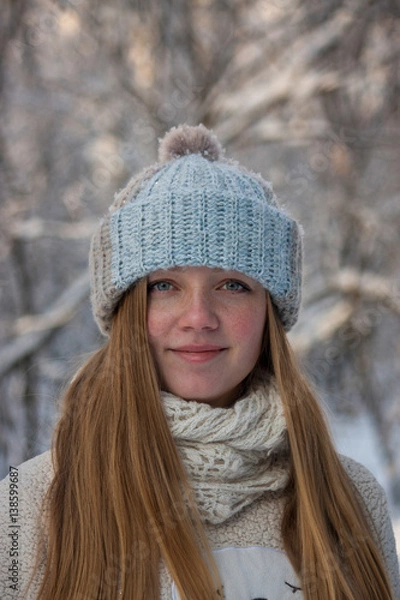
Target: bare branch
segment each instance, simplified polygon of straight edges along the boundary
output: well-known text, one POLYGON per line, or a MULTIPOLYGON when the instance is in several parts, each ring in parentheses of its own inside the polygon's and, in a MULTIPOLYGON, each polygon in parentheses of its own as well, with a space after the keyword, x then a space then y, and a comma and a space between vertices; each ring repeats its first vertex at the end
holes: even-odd
POLYGON ((73 223, 69 223, 32 218, 33 219, 16 221, 10 225, 8 232, 11 238, 26 241, 30 241, 46 237, 52 237, 62 239, 90 239, 98 223, 98 220, 85 220, 73 223))
POLYGON ((363 273, 351 268, 344 268, 337 273, 329 278, 327 285, 323 288, 310 295, 307 300, 307 307, 324 299, 337 292, 348 295, 355 296, 361 299, 372 301, 382 304, 391 310, 395 314, 400 316, 400 290, 388 278, 379 276, 374 273, 363 273))
MULTIPOLYGON (((326 125, 323 121, 301 121, 290 123, 286 123, 279 120, 273 120, 269 118, 259 122, 256 128, 252 131, 251 140, 248 142, 252 144, 259 143, 281 142, 289 146, 294 146, 307 145, 316 140, 325 139, 328 133, 328 129, 326 125)), ((245 144, 241 143, 242 149, 245 144)))
POLYGON ((328 310, 320 313, 312 319, 307 321, 307 325, 303 328, 296 330, 289 335, 291 343, 295 351, 301 353, 308 352, 311 348, 317 344, 328 340, 343 326, 349 322, 354 313, 354 307, 352 303, 348 301, 340 301, 328 310))
POLYGON ((307 303, 309 306, 333 294, 340 293, 345 294, 349 298, 337 302, 333 307, 308 319, 307 323, 290 334, 291 342, 296 351, 303 353, 308 351, 316 344, 328 340, 342 327, 350 321, 356 309, 354 297, 378 303, 390 309, 395 315, 400 316, 400 291, 386 278, 378 276, 372 273, 362 273, 352 269, 348 268, 342 270, 330 279, 326 287, 312 296, 307 303))
MULTIPOLYGON (((255 86, 252 94, 250 85, 248 85, 249 94, 254 100, 246 103, 245 110, 241 111, 239 107, 243 106, 242 91, 235 94, 230 94, 229 101, 231 105, 235 104, 235 109, 232 116, 223 121, 220 127, 216 128, 216 132, 225 144, 232 142, 248 128, 269 112, 267 111, 277 104, 287 100, 293 96, 300 97, 309 96, 327 89, 331 89, 341 84, 336 73, 312 73, 310 67, 317 56, 322 53, 338 40, 345 30, 349 22, 350 17, 340 12, 340 14, 311 35, 307 33, 309 39, 305 45, 303 38, 297 42, 296 48, 292 47, 289 52, 283 54, 280 66, 274 65, 273 73, 270 73, 268 67, 262 75, 263 82, 259 82, 259 89, 255 86), (273 81, 273 85, 264 85, 268 82, 273 81)), ((221 109, 225 101, 221 100, 221 109)))
POLYGON ((3 377, 23 359, 35 352, 46 340, 53 331, 69 322, 79 305, 87 296, 89 292, 89 277, 87 271, 79 276, 69 288, 67 288, 48 310, 44 314, 36 316, 26 316, 18 319, 15 326, 18 336, 0 350, 0 377, 3 377))
POLYGON ((397 315, 400 316, 400 292, 389 279, 380 276, 373 273, 361 273, 354 269, 347 268, 342 270, 331 279, 328 287, 332 290, 339 291, 345 294, 352 295, 356 295, 364 299, 377 302, 384 305, 397 315))

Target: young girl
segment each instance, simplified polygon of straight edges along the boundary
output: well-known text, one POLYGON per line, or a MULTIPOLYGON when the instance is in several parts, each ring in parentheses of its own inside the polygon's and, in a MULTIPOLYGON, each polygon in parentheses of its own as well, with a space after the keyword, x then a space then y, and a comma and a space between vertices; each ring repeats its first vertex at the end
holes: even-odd
POLYGON ((280 600, 288 598, 312 600, 387 600, 400 597, 399 575, 393 534, 382 489, 364 467, 336 454, 316 398, 296 364, 285 334, 297 321, 301 292, 301 229, 281 208, 267 182, 234 162, 226 160, 217 139, 204 127, 180 126, 167 134, 160 144, 160 162, 131 180, 118 196, 94 236, 91 249, 92 301, 95 319, 108 340, 76 374, 65 395, 63 412, 55 434, 53 451, 25 463, 2 483, 0 546, 1 599, 24 598, 46 600, 176 599, 187 600, 280 600))

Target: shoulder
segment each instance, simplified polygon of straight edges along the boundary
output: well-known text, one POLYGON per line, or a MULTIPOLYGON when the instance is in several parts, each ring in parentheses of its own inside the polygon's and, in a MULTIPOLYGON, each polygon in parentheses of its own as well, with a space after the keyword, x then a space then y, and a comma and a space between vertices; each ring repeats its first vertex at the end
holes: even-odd
POLYGON ((369 519, 371 525, 378 536, 382 530, 383 525, 386 521, 390 521, 385 491, 370 471, 365 466, 346 456, 340 456, 341 463, 349 477, 356 492, 365 508, 367 518, 369 519))
POLYGON ((382 556, 386 564, 387 570, 390 577, 396 598, 400 596, 400 579, 396 545, 385 492, 382 487, 371 472, 364 466, 349 457, 340 456, 340 460, 352 483, 363 503, 365 508, 367 518, 370 524, 376 542, 381 550, 382 556))
POLYGON ((8 505, 8 501, 13 497, 28 510, 40 505, 54 475, 51 457, 51 451, 46 452, 15 467, 10 467, 7 477, 0 482, 0 492, 1 504, 3 507, 8 505))
POLYGON ((343 467, 351 480, 358 493, 360 494, 368 509, 373 509, 373 507, 379 504, 382 498, 385 498, 385 492, 375 477, 365 466, 346 456, 340 455, 339 457, 343 467))
POLYGON ((18 487, 23 491, 32 490, 49 484, 53 476, 53 470, 51 456, 51 451, 47 451, 15 467, 11 466, 8 474, 0 483, 0 491, 2 492, 8 489, 12 480, 18 483, 18 487))
MULTIPOLYGON (((16 467, 10 467, 8 476, 0 482, 0 598, 22 597, 27 591, 29 582, 35 566, 38 548, 42 538, 45 512, 43 503, 45 496, 53 477, 53 471, 50 451, 38 456, 16 467)), ((32 581, 32 590, 27 597, 36 598, 40 583, 40 573, 32 581)), ((44 563, 40 563, 41 569, 44 563)))

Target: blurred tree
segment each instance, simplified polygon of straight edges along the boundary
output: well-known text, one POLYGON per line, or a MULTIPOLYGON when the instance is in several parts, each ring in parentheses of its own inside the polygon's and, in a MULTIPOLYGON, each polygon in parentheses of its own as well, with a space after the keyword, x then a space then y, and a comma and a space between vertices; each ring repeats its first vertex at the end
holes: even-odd
POLYGON ((334 409, 351 413, 366 407, 374 420, 391 473, 394 498, 400 503, 398 363, 399 297, 395 284, 400 266, 398 251, 399 212, 397 163, 399 114, 396 101, 399 85, 399 4, 394 0, 368 4, 359 0, 327 2, 244 0, 140 1, 48 0, 6 1, 1 23, 0 84, 3 116, 0 127, 0 221, 1 333, 4 341, 0 356, 0 472, 47 447, 56 412, 54 398, 72 366, 73 357, 92 350, 100 341, 89 312, 86 264, 90 234, 114 192, 132 173, 155 159, 157 140, 168 128, 183 121, 211 125, 232 154, 271 178, 287 206, 305 225, 307 265, 304 312, 291 338, 315 381, 334 409))

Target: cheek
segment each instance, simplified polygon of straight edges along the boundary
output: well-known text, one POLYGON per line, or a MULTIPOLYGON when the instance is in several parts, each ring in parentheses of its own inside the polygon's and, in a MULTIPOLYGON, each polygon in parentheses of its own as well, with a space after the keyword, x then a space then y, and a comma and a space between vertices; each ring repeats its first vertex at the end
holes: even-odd
POLYGON ((235 337, 244 345, 254 349, 254 353, 258 353, 263 335, 266 317, 265 309, 261 306, 258 306, 248 309, 240 315, 238 315, 232 328, 235 333, 235 337))
POLYGON ((149 333, 154 333, 156 336, 163 332, 163 330, 167 330, 170 323, 173 317, 173 308, 164 305, 167 303, 157 302, 157 300, 149 301, 147 311, 147 326, 149 333))
POLYGON ((162 337, 165 333, 167 329, 167 324, 168 320, 166 315, 159 313, 161 312, 149 309, 147 316, 147 328, 148 336, 150 344, 156 343, 158 338, 162 337))

